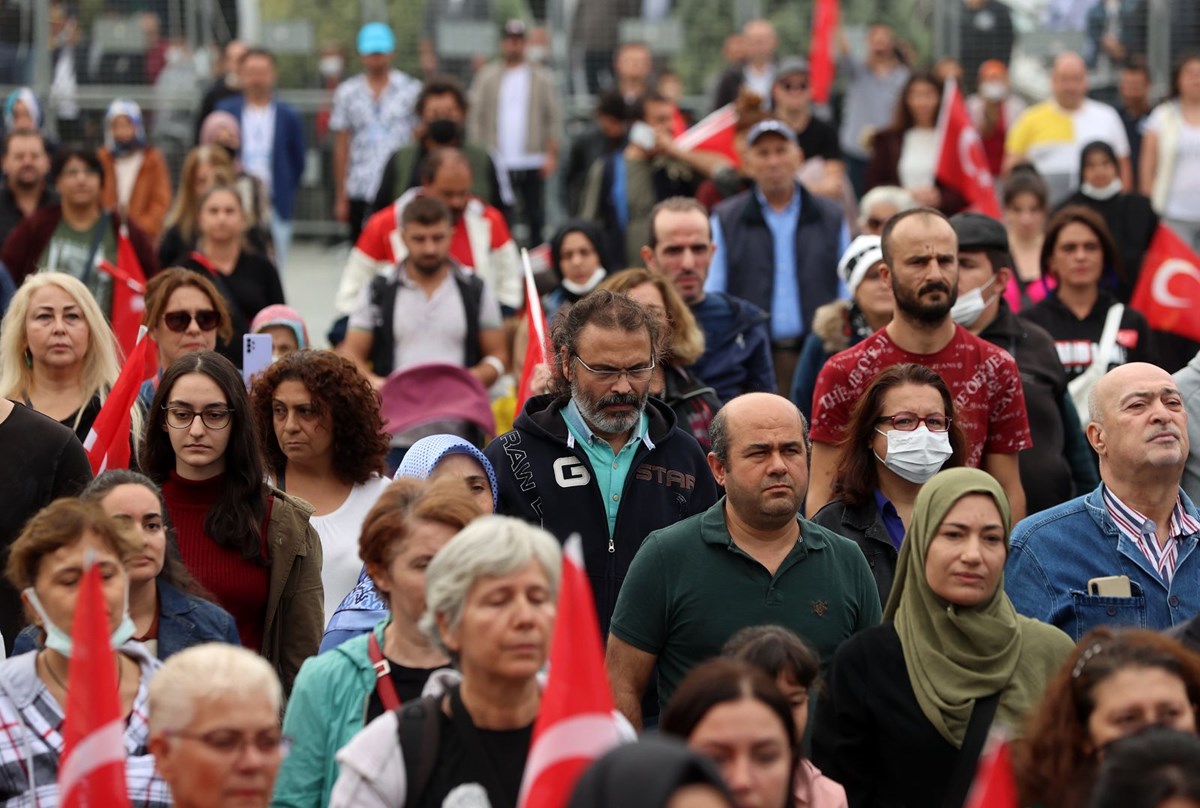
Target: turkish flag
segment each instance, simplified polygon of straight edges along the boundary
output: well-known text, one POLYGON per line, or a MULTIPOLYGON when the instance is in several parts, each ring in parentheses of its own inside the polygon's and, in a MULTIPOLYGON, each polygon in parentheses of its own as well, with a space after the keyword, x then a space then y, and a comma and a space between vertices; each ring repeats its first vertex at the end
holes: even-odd
POLYGON ((1000 219, 1001 212, 987 158, 981 139, 971 123, 963 98, 955 81, 949 79, 944 87, 937 129, 939 146, 936 179, 955 189, 970 203, 967 209, 1000 219))
POLYGON ((728 104, 711 113, 677 137, 675 141, 678 146, 689 151, 702 151, 718 153, 730 159, 736 167, 740 164, 740 158, 734 145, 735 126, 737 121, 737 114, 733 104, 728 104))
POLYGON ((519 808, 562 808, 567 804, 578 777, 591 762, 625 740, 616 713, 605 666, 598 622, 591 590, 584 570, 581 537, 574 533, 564 545, 562 579, 557 605, 557 615, 551 643, 548 680, 543 692, 539 714, 535 722, 518 804, 519 808))
POLYGON ((1196 313, 1200 306, 1200 258, 1166 225, 1160 224, 1143 259, 1142 269, 1130 303, 1132 307, 1144 315, 1152 329, 1174 333, 1190 339, 1200 341, 1200 316, 1196 313))
POLYGON ((128 355, 135 345, 143 318, 146 277, 128 235, 128 228, 122 225, 118 233, 116 266, 107 261, 100 261, 100 268, 111 275, 114 281, 110 323, 124 354, 128 355))
POLYGON ((834 41, 839 22, 839 0, 816 0, 813 11, 812 35, 809 52, 810 71, 809 76, 812 97, 815 102, 822 104, 828 103, 835 76, 834 41))
POLYGON ((143 382, 157 373, 157 356, 155 343, 148 336, 145 326, 140 329, 138 343, 128 355, 119 376, 96 417, 84 442, 94 476, 107 469, 127 469, 130 463, 130 439, 132 420, 131 412, 143 382))
POLYGON ((526 315, 528 338, 521 376, 518 385, 516 411, 520 412, 531 395, 530 386, 534 370, 536 366, 547 362, 547 328, 544 314, 534 279, 529 253, 523 250, 526 292, 526 315))
POLYGON ((59 803, 63 808, 121 808, 130 806, 125 781, 125 723, 118 693, 118 679, 114 668, 107 606, 104 599, 99 567, 90 563, 84 573, 78 597, 72 629, 72 652, 67 683, 67 701, 63 727, 64 749, 58 769, 59 803))
POLYGON ((973 783, 963 808, 1019 808, 1019 804, 1013 771, 1010 749, 1007 741, 994 736, 981 756, 973 783))

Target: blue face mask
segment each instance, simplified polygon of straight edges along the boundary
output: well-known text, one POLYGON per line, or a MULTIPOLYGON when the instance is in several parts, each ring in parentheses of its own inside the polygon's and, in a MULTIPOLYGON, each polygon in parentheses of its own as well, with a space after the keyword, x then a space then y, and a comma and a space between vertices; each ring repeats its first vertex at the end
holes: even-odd
MULTIPOLYGON (((46 635, 45 646, 68 658, 72 657, 73 643, 70 635, 52 622, 45 611, 34 589, 30 587, 23 592, 28 602, 41 619, 43 629, 46 635)), ((110 634, 110 642, 113 649, 118 648, 133 637, 136 629, 128 611, 128 589, 126 589, 125 598, 124 616, 117 628, 110 634)))

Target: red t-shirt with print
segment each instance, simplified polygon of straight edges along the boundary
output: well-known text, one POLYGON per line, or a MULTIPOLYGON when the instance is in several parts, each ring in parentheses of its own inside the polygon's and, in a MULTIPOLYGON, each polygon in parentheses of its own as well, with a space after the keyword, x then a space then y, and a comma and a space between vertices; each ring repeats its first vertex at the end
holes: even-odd
POLYGON ((877 373, 893 365, 904 363, 920 364, 939 374, 946 381, 954 400, 954 419, 963 430, 967 441, 967 466, 979 467, 985 453, 1014 453, 1032 446, 1019 370, 1010 354, 957 325, 954 337, 942 350, 932 354, 914 354, 899 348, 883 329, 854 346, 831 357, 818 375, 814 392, 811 437, 814 442, 834 444, 841 439, 852 409, 877 373))

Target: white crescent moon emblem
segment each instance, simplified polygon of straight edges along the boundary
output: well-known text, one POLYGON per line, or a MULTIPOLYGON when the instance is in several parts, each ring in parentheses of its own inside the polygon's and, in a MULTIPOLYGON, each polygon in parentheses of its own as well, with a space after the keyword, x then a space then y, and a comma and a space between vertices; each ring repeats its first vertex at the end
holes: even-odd
POLYGON ((1173 258, 1163 263, 1155 274, 1151 290, 1152 296, 1158 304, 1167 307, 1185 309, 1191 307, 1195 301, 1170 293, 1169 286, 1171 279, 1176 275, 1182 274, 1191 277, 1200 285, 1200 269, 1183 259, 1173 258))

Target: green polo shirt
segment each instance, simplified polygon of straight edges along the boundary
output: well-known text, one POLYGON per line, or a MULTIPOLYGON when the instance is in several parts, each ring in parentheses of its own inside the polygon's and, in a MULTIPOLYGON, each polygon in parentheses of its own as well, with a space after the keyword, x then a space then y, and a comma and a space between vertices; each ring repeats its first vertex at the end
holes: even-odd
POLYGON ((583 418, 573 398, 560 412, 574 441, 580 445, 592 466, 594 480, 602 496, 605 506, 610 539, 613 535, 627 474, 631 471, 639 442, 644 442, 650 450, 655 448, 648 435, 648 417, 643 410, 633 432, 628 441, 620 451, 615 453, 608 441, 594 434, 583 418))
POLYGON ((879 624, 882 615, 878 593, 868 565, 857 544, 798 516, 802 535, 774 575, 735 544, 726 526, 724 497, 707 511, 650 534, 636 554, 620 591, 611 624, 611 632, 625 642, 657 657, 659 704, 665 705, 682 679, 695 665, 719 654, 723 645, 736 631, 749 626, 777 624, 796 632, 817 650, 824 670, 840 643, 858 631, 879 624))

